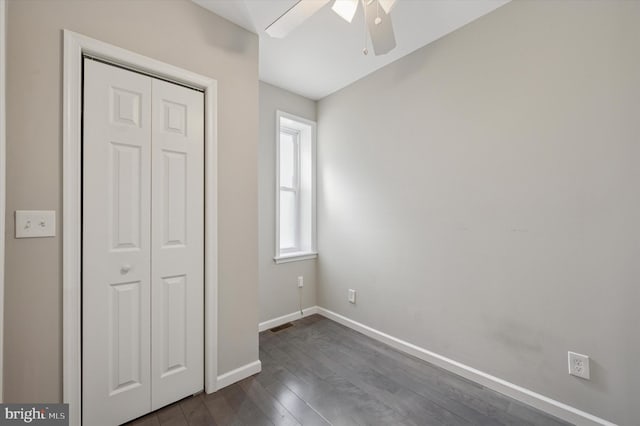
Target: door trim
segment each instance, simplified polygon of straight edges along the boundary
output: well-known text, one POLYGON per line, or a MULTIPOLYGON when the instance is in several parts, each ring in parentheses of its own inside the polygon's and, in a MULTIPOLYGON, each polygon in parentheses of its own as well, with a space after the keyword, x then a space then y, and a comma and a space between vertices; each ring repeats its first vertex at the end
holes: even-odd
POLYGON ((81 275, 82 259, 81 222, 82 133, 81 128, 82 98, 82 55, 87 55, 131 69, 203 90, 205 95, 205 233, 204 275, 205 303, 204 309, 205 391, 209 393, 217 391, 217 329, 218 307, 217 184, 217 81, 179 68, 67 30, 63 30, 64 49, 63 66, 63 267, 63 401, 69 404, 70 426, 81 426, 81 375, 82 371, 81 362, 81 275))

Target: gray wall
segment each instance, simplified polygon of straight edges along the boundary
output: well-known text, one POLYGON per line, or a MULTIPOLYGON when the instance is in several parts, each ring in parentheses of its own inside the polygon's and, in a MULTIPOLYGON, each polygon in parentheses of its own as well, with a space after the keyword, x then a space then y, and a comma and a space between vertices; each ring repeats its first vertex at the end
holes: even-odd
POLYGON ((260 322, 272 319, 295 312, 299 309, 299 291, 297 287, 297 277, 302 275, 304 279, 304 287, 302 291, 302 306, 305 308, 316 305, 316 259, 279 264, 275 264, 273 260, 275 253, 275 195, 276 111, 281 110, 316 122, 316 102, 263 82, 259 82, 259 129, 260 133, 259 154, 259 258, 260 322))
POLYGON ((628 425, 639 423, 640 360, 640 284, 640 190, 640 1, 562 2, 515 1, 319 102, 319 221, 318 304, 364 324, 604 418, 628 425), (568 349, 592 356, 592 381, 586 381, 567 375, 568 349), (347 288, 358 290, 358 305, 347 304, 347 288))
POLYGON ((185 0, 174 1, 126 0, 94 1, 12 1, 8 6, 7 193, 6 276, 4 389, 6 402, 38 402, 59 401, 62 397, 62 353, 61 210, 62 146, 61 131, 62 109, 62 29, 66 28, 218 80, 219 94, 219 273, 219 375, 257 359, 258 285, 257 176, 258 128, 258 37, 185 0), (13 213, 17 209, 55 209, 58 213, 58 237, 51 239, 14 240, 13 213))

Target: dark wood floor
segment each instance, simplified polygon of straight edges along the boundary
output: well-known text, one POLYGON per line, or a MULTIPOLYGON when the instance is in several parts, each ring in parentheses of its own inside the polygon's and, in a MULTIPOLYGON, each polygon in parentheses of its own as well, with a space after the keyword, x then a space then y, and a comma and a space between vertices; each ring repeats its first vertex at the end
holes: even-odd
POLYGON ((133 425, 366 425, 564 425, 568 424, 488 389, 422 361, 404 354, 325 318, 316 315, 295 322, 293 326, 275 333, 268 331, 260 334, 260 359, 262 363, 262 372, 213 394, 190 397, 135 421, 133 425))

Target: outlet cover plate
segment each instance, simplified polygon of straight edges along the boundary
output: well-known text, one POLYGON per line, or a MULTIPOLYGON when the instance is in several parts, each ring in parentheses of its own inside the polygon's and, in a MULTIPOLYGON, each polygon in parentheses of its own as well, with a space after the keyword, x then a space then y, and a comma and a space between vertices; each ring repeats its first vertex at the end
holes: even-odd
POLYGON ((588 380, 590 379, 590 375, 589 356, 569 351, 568 354, 568 364, 569 374, 578 377, 588 380))
POLYGON ((348 302, 354 304, 356 303, 356 291, 353 289, 349 289, 348 292, 348 302))

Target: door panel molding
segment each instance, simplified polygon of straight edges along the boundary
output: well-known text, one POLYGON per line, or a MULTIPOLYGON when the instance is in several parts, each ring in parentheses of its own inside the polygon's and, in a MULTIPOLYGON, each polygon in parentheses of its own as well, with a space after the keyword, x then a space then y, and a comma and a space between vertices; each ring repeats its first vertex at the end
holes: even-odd
MULTIPOLYGON (((217 390, 217 311, 218 290, 217 273, 218 268, 217 225, 217 81, 82 35, 63 29, 64 47, 63 70, 63 401, 69 404, 70 426, 81 426, 81 354, 81 267, 82 263, 81 218, 82 139, 81 124, 82 92, 82 57, 85 55, 153 76, 168 80, 204 91, 205 105, 205 169, 204 173, 205 195, 204 276, 205 298, 204 305, 205 355, 205 392, 211 393, 217 390)), ((135 95, 122 93, 117 117, 130 125, 135 125, 135 95)), ((180 115, 173 111, 169 121, 175 132, 180 130, 180 115)))

